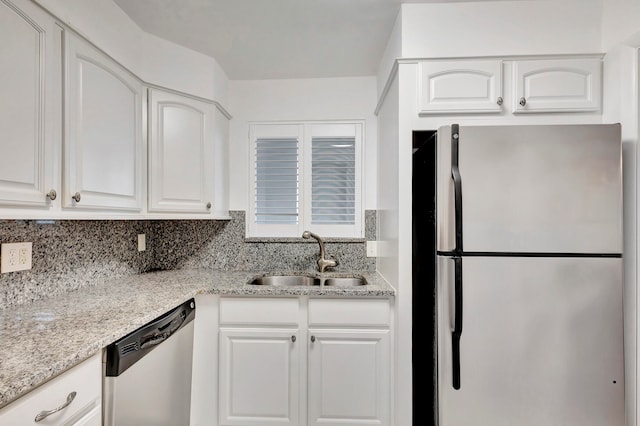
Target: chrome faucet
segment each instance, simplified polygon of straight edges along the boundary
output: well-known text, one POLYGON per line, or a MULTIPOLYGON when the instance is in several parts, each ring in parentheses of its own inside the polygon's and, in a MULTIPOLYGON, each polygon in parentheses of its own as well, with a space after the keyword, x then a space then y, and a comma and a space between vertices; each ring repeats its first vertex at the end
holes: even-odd
POLYGON ((312 233, 308 231, 304 231, 302 235, 303 238, 308 239, 311 237, 317 240, 320 248, 319 259, 318 257, 317 263, 319 272, 324 272, 327 267, 336 267, 340 262, 332 255, 326 255, 329 257, 325 259, 326 253, 324 245, 324 241, 316 234, 312 233))

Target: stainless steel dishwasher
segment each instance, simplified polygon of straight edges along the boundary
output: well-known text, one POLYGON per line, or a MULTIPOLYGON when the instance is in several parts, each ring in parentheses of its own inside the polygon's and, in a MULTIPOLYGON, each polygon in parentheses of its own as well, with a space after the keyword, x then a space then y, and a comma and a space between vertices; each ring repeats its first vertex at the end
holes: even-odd
POLYGON ((182 426, 189 426, 193 343, 193 320, 195 316, 195 300, 191 299, 108 346, 105 352, 103 410, 105 426, 157 426, 161 425, 182 426))

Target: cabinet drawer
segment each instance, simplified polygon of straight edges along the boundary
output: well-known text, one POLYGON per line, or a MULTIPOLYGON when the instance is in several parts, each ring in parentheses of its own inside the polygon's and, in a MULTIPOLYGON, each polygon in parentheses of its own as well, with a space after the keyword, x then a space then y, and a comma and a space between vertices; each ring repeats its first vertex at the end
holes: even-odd
POLYGON ((100 424, 87 422, 88 417, 95 418, 95 412, 100 412, 101 400, 102 372, 101 356, 99 353, 49 381, 0 410, 0 425, 59 425, 86 424, 100 424), (55 413, 36 423, 35 418, 42 411, 52 410, 63 405, 71 392, 76 392, 76 396, 67 407, 55 413))
POLYGON ((390 305, 388 299, 311 299, 309 302, 309 326, 369 326, 388 327, 390 322, 390 305))
POLYGON ((297 298, 274 299, 256 298, 222 298, 220 301, 220 325, 234 324, 251 325, 255 324, 268 325, 280 325, 297 326, 299 321, 299 303, 297 298))

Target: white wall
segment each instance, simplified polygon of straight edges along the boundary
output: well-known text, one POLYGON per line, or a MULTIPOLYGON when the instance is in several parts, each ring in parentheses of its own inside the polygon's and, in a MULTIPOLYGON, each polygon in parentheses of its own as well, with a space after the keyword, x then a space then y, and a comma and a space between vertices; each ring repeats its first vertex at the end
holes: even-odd
POLYGON ((638 325, 637 308, 638 304, 637 283, 637 225, 636 221, 637 203, 637 152, 638 130, 638 60, 637 49, 629 46, 619 45, 610 50, 605 57, 604 78, 604 120, 608 122, 620 122, 622 126, 623 152, 624 218, 624 267, 625 285, 624 292, 625 348, 625 363, 626 379, 625 388, 627 416, 627 426, 635 425, 637 417, 637 335, 638 325))
POLYGON ((35 0, 63 22, 96 45, 135 74, 145 82, 155 84, 219 102, 226 109, 228 89, 228 78, 215 59, 146 33, 141 30, 112 0, 35 0))
POLYGON ((638 418, 639 396, 637 387, 640 380, 640 372, 638 368, 638 354, 637 347, 640 324, 637 308, 640 304, 640 294, 637 289, 637 270, 639 249, 637 215, 639 210, 637 193, 638 183, 638 144, 640 128, 639 118, 640 91, 638 86, 640 68, 638 50, 640 46, 640 2, 625 0, 605 0, 603 4, 602 23, 602 49, 606 52, 604 74, 604 115, 606 121, 618 121, 622 124, 623 140, 624 200, 624 230, 625 244, 624 248, 625 280, 625 349, 627 426, 635 426, 638 418))
MULTIPOLYGON (((398 77, 391 81, 388 92, 378 114, 378 140, 377 189, 378 193, 377 236, 379 242, 377 264, 377 269, 386 279, 393 286, 397 289, 399 281, 398 247, 399 215, 399 204, 398 195, 400 191, 399 180, 399 165, 398 160, 399 150, 397 145, 399 137, 399 86, 398 77)), ((396 319, 394 325, 395 348, 402 348, 403 352, 396 350, 394 354, 394 417, 396 425, 411 424, 411 393, 406 394, 406 389, 411 389, 411 350, 406 351, 406 347, 411 348, 411 327, 406 328, 406 320, 400 321, 396 319), (409 374, 405 371, 409 367, 409 374)), ((410 302, 401 306, 397 304, 405 299, 395 298, 394 312, 397 317, 408 315, 411 319, 411 307, 410 302)))
POLYGON ((226 108, 228 104, 228 78, 216 60, 210 57, 162 39, 147 33, 143 33, 142 42, 140 76, 144 81, 187 93, 204 98, 216 101, 226 108))
POLYGON ((380 96, 383 91, 389 75, 392 70, 396 60, 402 56, 402 15, 399 11, 392 31, 389 38, 378 67, 377 78, 378 96, 380 96))
POLYGON ((533 0, 529 1, 502 1, 406 4, 402 4, 402 57, 444 57, 541 54, 592 53, 599 52, 601 45, 600 35, 602 6, 600 0, 533 0))
POLYGON ((229 90, 229 104, 233 117, 230 123, 229 161, 233 166, 230 170, 230 195, 229 204, 231 210, 248 210, 249 145, 248 132, 249 121, 346 120, 350 119, 365 120, 365 149, 364 153, 365 175, 364 209, 375 209, 377 205, 375 184, 376 170, 377 129, 374 113, 376 98, 376 77, 353 77, 347 78, 260 80, 247 81, 243 80, 230 81, 229 90))
POLYGON ((640 2, 631 0, 603 0, 602 19, 602 48, 605 53, 616 48, 619 44, 624 43, 637 46, 640 45, 640 2))

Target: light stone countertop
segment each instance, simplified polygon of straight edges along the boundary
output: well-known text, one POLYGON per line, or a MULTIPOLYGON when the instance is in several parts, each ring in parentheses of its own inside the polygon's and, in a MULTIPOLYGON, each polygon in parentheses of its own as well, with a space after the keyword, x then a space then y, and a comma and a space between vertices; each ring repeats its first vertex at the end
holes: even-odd
POLYGON ((87 287, 56 297, 0 310, 0 408, 100 351, 106 346, 196 295, 205 293, 225 295, 284 296, 301 295, 359 297, 387 297, 395 295, 395 290, 376 272, 356 272, 367 279, 369 285, 354 287, 328 287, 310 286, 288 287, 254 286, 246 284, 258 272, 187 270, 172 270, 146 273, 104 282, 100 285, 87 287))

